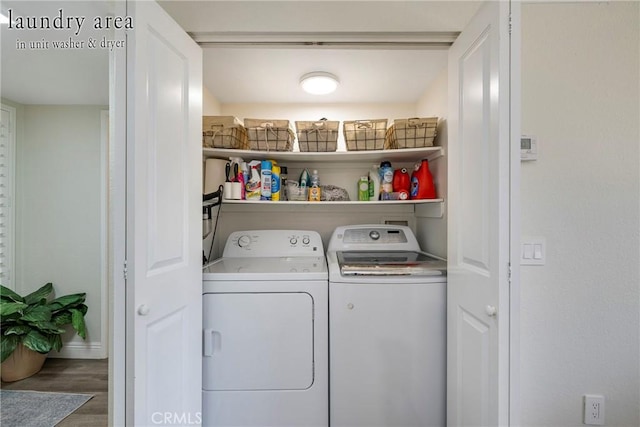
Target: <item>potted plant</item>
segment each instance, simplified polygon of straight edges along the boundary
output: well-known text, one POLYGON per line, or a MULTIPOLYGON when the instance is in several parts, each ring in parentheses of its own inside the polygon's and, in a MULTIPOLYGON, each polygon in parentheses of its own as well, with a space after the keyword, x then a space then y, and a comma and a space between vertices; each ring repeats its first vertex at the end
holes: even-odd
POLYGON ((52 299, 53 287, 52 283, 47 283, 39 289, 23 297, 4 286, 0 285, 0 313, 1 343, 2 381, 14 381, 28 377, 38 372, 42 367, 47 355, 52 349, 58 351, 63 347, 61 335, 66 332, 65 326, 71 324, 73 328, 80 337, 86 339, 86 328, 84 316, 89 308, 84 304, 86 297, 86 293, 71 294, 52 299))

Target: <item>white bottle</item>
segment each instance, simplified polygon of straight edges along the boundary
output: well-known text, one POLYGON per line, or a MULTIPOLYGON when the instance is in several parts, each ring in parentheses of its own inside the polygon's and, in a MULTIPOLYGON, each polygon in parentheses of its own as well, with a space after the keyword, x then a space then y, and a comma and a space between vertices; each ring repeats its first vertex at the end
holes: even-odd
POLYGON ((310 184, 312 187, 315 186, 319 186, 320 184, 319 179, 319 175, 317 170, 313 170, 311 177, 310 184))
POLYGON ((378 201, 380 192, 380 184, 379 165, 374 164, 369 172, 369 201, 378 201))

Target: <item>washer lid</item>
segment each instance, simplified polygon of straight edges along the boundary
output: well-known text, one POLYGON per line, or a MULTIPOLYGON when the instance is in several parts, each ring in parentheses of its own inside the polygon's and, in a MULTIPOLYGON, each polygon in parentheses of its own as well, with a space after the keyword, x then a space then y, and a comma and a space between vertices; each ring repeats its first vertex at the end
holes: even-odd
POLYGON ((292 280, 328 280, 327 260, 323 257, 280 257, 258 258, 246 258, 221 258, 203 268, 203 280, 231 280, 235 281, 246 280, 255 281, 292 280))
POLYGON ((410 251, 348 251, 344 252, 337 252, 337 260, 340 267, 341 276, 442 276, 446 275, 446 261, 434 257, 422 252, 410 251))

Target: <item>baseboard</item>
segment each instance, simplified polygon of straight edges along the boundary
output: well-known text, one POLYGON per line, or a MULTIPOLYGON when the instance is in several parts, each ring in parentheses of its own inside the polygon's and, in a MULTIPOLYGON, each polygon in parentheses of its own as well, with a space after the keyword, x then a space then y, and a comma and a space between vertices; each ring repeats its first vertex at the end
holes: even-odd
POLYGON ((107 358, 107 349, 102 344, 102 342, 85 342, 81 341, 77 342, 72 341, 64 344, 63 348, 59 352, 53 351, 49 353, 48 357, 53 358, 87 359, 102 359, 107 358))

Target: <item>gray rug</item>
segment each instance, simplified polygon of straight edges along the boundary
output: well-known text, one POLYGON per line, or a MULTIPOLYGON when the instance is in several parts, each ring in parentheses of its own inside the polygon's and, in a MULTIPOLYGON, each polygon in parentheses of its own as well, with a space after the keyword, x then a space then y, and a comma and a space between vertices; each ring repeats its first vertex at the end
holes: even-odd
POLYGON ((68 416, 94 396, 94 395, 27 391, 0 390, 0 426, 5 427, 52 427, 68 416))

